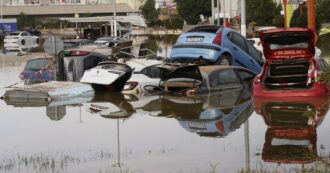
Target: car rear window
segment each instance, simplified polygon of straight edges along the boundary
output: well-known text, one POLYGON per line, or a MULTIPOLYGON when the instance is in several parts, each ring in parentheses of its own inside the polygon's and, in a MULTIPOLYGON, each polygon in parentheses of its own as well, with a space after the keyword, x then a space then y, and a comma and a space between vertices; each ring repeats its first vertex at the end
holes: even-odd
POLYGON ((215 33, 221 28, 218 26, 198 26, 194 28, 193 28, 186 32, 206 32, 211 33, 215 33))
POLYGON ((45 67, 50 63, 50 59, 39 59, 35 60, 32 60, 28 61, 25 67, 25 70, 32 71, 36 71, 40 70, 44 67, 45 67))

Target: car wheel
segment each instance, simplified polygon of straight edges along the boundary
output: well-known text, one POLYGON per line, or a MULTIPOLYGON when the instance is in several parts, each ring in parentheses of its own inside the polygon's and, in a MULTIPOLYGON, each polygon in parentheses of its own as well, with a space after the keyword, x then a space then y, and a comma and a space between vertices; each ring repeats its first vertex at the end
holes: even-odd
POLYGON ((228 66, 232 65, 232 58, 226 55, 221 55, 220 57, 215 64, 218 65, 230 65, 228 66))
POLYGON ((25 40, 23 40, 25 39, 21 40, 21 44, 24 45, 25 45, 25 40))
POLYGON ((39 45, 40 43, 40 39, 38 37, 36 40, 36 44, 39 45))

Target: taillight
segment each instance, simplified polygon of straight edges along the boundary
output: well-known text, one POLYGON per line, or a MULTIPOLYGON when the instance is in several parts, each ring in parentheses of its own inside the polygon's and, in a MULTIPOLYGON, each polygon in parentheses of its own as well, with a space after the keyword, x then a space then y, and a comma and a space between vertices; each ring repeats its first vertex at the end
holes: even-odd
POLYGON ((90 54, 90 52, 88 51, 71 51, 70 54, 72 56, 82 56, 90 54))
POLYGON ((222 32, 219 32, 216 36, 213 41, 213 44, 221 45, 222 39, 222 32))
POLYGON ((225 132, 225 128, 223 122, 224 121, 220 121, 216 123, 216 127, 220 132, 224 133, 225 132))
POLYGON ((139 83, 137 82, 126 82, 125 87, 124 85, 124 90, 131 90, 138 86, 139 83))
POLYGON ((196 89, 197 88, 193 89, 190 89, 185 92, 185 95, 188 96, 192 96, 196 95, 196 91, 197 93, 196 89))
POLYGON ((19 78, 22 80, 24 80, 24 72, 22 72, 19 74, 19 78))

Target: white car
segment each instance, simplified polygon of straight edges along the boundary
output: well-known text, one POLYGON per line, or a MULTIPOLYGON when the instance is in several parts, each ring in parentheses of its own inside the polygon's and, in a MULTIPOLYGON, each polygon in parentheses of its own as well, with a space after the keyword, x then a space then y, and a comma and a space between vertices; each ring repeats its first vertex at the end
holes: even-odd
POLYGON ((4 48, 9 49, 7 48, 30 47, 35 47, 39 45, 40 43, 40 38, 37 36, 31 35, 30 33, 25 31, 20 31, 22 32, 13 32, 4 37, 4 48))
POLYGON ((137 94, 141 92, 145 91, 147 86, 153 86, 158 87, 160 82, 160 69, 159 69, 154 65, 162 64, 164 62, 161 60, 151 59, 145 58, 137 59, 139 58, 135 58, 127 61, 125 63, 135 70, 134 71, 131 77, 126 83, 122 92, 122 93, 127 94, 137 94))
MULTIPOLYGON (((247 40, 259 51, 262 53, 263 53, 263 48, 261 44, 260 38, 248 38, 247 40)), ((263 57, 262 55, 263 59, 264 61, 265 59, 264 55, 263 57)))

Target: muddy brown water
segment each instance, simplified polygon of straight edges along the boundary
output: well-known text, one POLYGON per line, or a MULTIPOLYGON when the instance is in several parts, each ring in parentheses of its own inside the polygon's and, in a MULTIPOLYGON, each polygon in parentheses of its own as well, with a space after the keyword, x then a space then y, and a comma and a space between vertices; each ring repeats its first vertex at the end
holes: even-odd
MULTIPOLYGON (((330 168, 330 120, 328 98, 314 98, 310 99, 254 100, 250 98, 249 91, 236 90, 193 99, 174 96, 160 95, 140 95, 130 96, 112 93, 100 95, 94 98, 86 98, 84 102, 63 106, 29 105, 0 100, 1 111, 0 116, 0 172, 80 172, 84 173, 99 172, 187 173, 257 171, 272 172, 308 172, 312 171, 329 172, 330 168), (93 105, 109 108, 102 111, 93 110, 93 105), (114 118, 119 115, 123 118, 114 118)), ((1 55, 0 64, 0 95, 6 91, 4 87, 19 81, 18 77, 27 59, 43 54, 34 52, 25 56, 1 55)), ((163 39, 153 38, 150 42, 153 49, 163 56, 168 54, 172 41, 158 41, 163 39)), ((134 40, 138 43, 146 38, 139 37, 134 40)))

